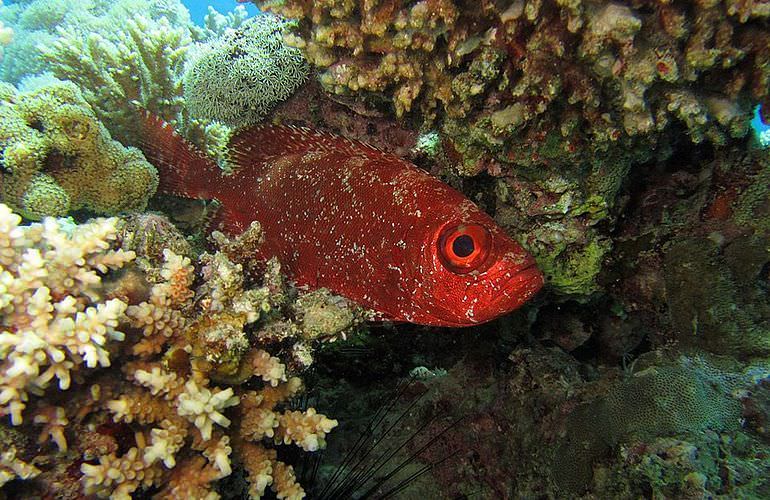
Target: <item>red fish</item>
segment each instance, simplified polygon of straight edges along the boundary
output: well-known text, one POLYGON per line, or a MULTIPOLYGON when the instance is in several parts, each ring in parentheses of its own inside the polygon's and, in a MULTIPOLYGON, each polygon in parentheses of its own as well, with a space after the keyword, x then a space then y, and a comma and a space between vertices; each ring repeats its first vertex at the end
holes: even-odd
POLYGON ((221 230, 232 235, 241 233, 254 220, 260 221, 266 238, 255 259, 278 258, 287 274, 299 287, 319 288, 324 287, 375 311, 379 319, 445 326, 470 326, 491 320, 518 308, 539 290, 544 282, 533 258, 495 224, 493 220, 459 192, 408 162, 363 143, 329 133, 291 126, 261 125, 240 131, 230 140, 229 153, 236 170, 226 177, 214 162, 188 144, 161 120, 145 112, 143 149, 149 160, 159 168, 161 193, 200 199, 217 199, 222 205, 220 216, 221 230))

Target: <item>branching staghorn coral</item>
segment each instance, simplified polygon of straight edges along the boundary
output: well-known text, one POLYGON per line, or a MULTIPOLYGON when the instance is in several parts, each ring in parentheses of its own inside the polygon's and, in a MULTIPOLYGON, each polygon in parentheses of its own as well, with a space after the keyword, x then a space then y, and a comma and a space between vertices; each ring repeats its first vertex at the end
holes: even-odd
POLYGON ((124 335, 117 327, 127 307, 126 303, 118 299, 103 300, 99 291, 101 273, 120 268, 135 257, 133 251, 109 250, 111 240, 116 238, 116 219, 99 219, 79 227, 50 217, 40 224, 20 226, 21 218, 12 212, 8 206, 0 203, 0 309, 2 329, 0 336, 0 406, 0 413, 10 416, 12 424, 21 425, 30 392, 39 395, 55 381, 61 391, 71 386, 72 372, 83 368, 109 367, 111 362, 106 344, 111 340, 123 340, 124 335))
MULTIPOLYGON (((302 498, 303 492, 290 466, 279 461, 272 445, 294 445, 311 452, 324 447, 326 435, 338 424, 311 408, 301 411, 287 408, 288 402, 304 388, 296 374, 312 362, 310 345, 323 331, 334 336, 333 328, 352 327, 341 320, 329 321, 331 308, 340 307, 342 319, 351 316, 340 304, 309 298, 293 308, 276 262, 269 265, 256 286, 247 286, 245 269, 221 252, 203 255, 200 262, 201 286, 193 288, 197 273, 189 258, 164 249, 161 264, 151 239, 139 234, 166 226, 152 217, 134 217, 126 221, 104 218, 82 225, 50 218, 39 224, 20 226, 21 218, 0 204, 0 304, 3 328, 0 343, 4 361, 0 367, 0 402, 13 424, 32 422, 38 429, 33 438, 43 447, 17 445, 18 453, 9 454, 0 466, 3 479, 37 477, 34 487, 67 499, 83 493, 102 497, 129 498, 133 492, 159 486, 161 498, 215 498, 214 482, 232 473, 232 451, 254 482, 251 489, 256 498, 269 486, 285 498, 302 498), (45 454, 50 449, 60 467, 36 469, 27 463, 51 463, 45 454), (80 484, 71 485, 73 470, 81 470, 80 484), (295 325, 283 309, 300 314, 295 325), (80 376, 85 368, 97 368, 86 376, 80 376), (315 327, 312 318, 325 318, 315 327), (266 457, 266 461, 254 462, 257 455, 266 457)), ((219 240, 233 256, 262 241, 258 223, 234 241, 219 240)))
POLYGON ((3 201, 29 218, 37 220, 45 216, 63 216, 73 210, 88 209, 98 213, 113 214, 124 211, 143 209, 157 187, 158 181, 156 169, 148 163, 138 149, 124 147, 110 136, 76 86, 70 82, 54 82, 36 90, 19 93, 9 84, 3 84, 0 93, 0 152, 2 152, 2 167, 0 193, 3 201))
POLYGON ((125 21, 125 27, 118 32, 117 40, 111 40, 99 33, 83 34, 79 27, 61 28, 57 31, 58 39, 43 51, 43 58, 50 65, 49 69, 56 77, 73 81, 82 89, 86 99, 95 109, 100 120, 108 124, 113 132, 124 138, 130 137, 131 122, 135 120, 135 113, 128 104, 135 102, 170 121, 175 120, 182 109, 181 82, 179 78, 187 50, 192 41, 189 30, 182 26, 172 26, 166 17, 154 20, 138 15, 125 21))
POLYGON ((33 465, 31 465, 16 457, 17 451, 13 446, 0 454, 0 487, 4 485, 9 481, 15 478, 28 479, 36 477, 41 472, 33 465))
MULTIPOLYGON (((252 494, 258 499, 269 485, 284 498, 301 498, 302 490, 294 478, 292 468, 278 461, 274 452, 264 443, 295 444, 307 451, 315 451, 325 446, 325 437, 338 423, 308 408, 305 412, 278 409, 302 389, 300 378, 287 376, 287 366, 266 351, 272 340, 257 331, 251 339, 244 329, 270 311, 276 296, 268 286, 244 290, 243 269, 221 253, 202 257, 204 283, 196 295, 191 288, 195 272, 189 260, 166 250, 164 266, 154 275, 161 279, 151 288, 149 300, 128 307, 126 312, 131 324, 140 334, 131 351, 136 360, 125 364, 123 370, 133 386, 106 384, 95 392, 113 394, 94 403, 111 413, 114 421, 138 424, 137 445, 121 456, 111 454, 100 457, 99 464, 83 464, 85 492, 104 496, 124 495, 151 485, 165 484, 168 494, 178 494, 193 483, 198 493, 210 493, 209 483, 230 474, 231 437, 223 433, 234 423, 225 414, 229 407, 238 406, 238 418, 234 420, 236 449, 252 481, 252 494), (179 474, 186 474, 188 466, 199 471, 198 481, 188 484, 175 480, 179 455, 184 456, 179 474), (243 391, 238 386, 253 376, 262 378, 263 389, 243 391), (183 450, 186 440, 208 460, 204 463, 183 450), (254 465, 253 454, 268 456, 269 467, 254 465), (212 385, 213 380, 230 385, 227 389, 212 385), (133 478, 123 473, 128 470, 136 471, 133 478)), ((242 236, 242 241, 260 242, 259 234, 242 236)), ((259 225, 253 225, 251 231, 259 231, 259 225)))
MULTIPOLYGON (((20 226, 21 218, 0 204, 0 303, 3 329, 0 340, 4 362, 0 366, 0 405, 13 424, 26 423, 17 434, 33 432, 26 441, 3 441, 18 450, 0 465, 3 477, 38 478, 27 486, 42 495, 55 493, 59 498, 75 498, 84 493, 102 497, 129 498, 133 492, 159 486, 161 498, 215 498, 214 482, 230 474, 236 463, 247 471, 255 498, 269 487, 285 498, 301 498, 304 493, 289 465, 280 461, 273 446, 290 445, 311 452, 325 447, 327 435, 338 423, 311 409, 295 410, 288 404, 304 387, 297 375, 311 363, 313 345, 321 339, 343 334, 364 318, 341 299, 327 293, 302 295, 300 301, 284 284, 276 261, 259 268, 248 268, 230 259, 253 254, 250 245, 261 244, 261 232, 258 223, 233 241, 217 235, 222 251, 202 256, 197 271, 189 258, 165 249, 159 257, 154 239, 140 235, 141 231, 171 230, 155 216, 133 217, 127 220, 100 219, 82 225, 50 218, 39 224, 20 226), (31 464, 58 464, 34 468, 31 464)), ((190 251, 172 235, 163 240, 184 251, 190 251)))
POLYGON ((91 0, 87 2, 74 2, 67 0, 19 0, 0 7, 0 19, 7 24, 13 26, 17 33, 16 43, 8 48, 8 56, 0 65, 0 72, 3 80, 18 85, 23 78, 49 70, 40 53, 57 39, 56 31, 60 28, 80 30, 82 34, 95 33, 102 33, 114 42, 113 34, 119 33, 115 26, 121 26, 127 18, 138 14, 151 19, 166 18, 173 25, 185 25, 191 23, 189 12, 179 0, 91 0))

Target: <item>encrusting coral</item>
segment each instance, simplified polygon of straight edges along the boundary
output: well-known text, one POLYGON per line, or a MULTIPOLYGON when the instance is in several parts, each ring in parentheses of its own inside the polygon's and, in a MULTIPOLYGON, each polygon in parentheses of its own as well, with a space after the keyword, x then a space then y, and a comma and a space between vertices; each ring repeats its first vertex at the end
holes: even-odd
POLYGON ((285 44, 281 34, 294 24, 275 16, 266 14, 246 20, 235 29, 229 29, 217 38, 193 48, 184 74, 184 89, 185 103, 194 117, 218 121, 234 127, 255 123, 265 116, 276 104, 288 98, 307 77, 307 65, 299 50, 285 44))
MULTIPOLYGON (((149 241, 136 233, 155 230, 159 223, 148 217, 124 222, 112 217, 78 225, 66 220, 49 218, 26 227, 6 205, 0 205, 0 306, 2 313, 0 403, 14 425, 22 424, 27 404, 35 403, 27 422, 39 427, 39 444, 52 441, 61 467, 39 470, 28 464, 27 457, 42 453, 40 448, 4 454, 1 473, 8 478, 38 476, 38 485, 71 481, 67 463, 80 461, 82 491, 99 497, 130 498, 132 492, 158 486, 160 498, 215 498, 214 482, 232 473, 231 454, 235 454, 251 481, 251 495, 258 499, 269 486, 282 498, 301 498, 305 495, 290 466, 280 461, 271 445, 295 445, 310 453, 326 446, 326 436, 338 423, 310 408, 299 411, 286 406, 304 387, 297 374, 312 362, 311 345, 322 331, 334 336, 334 328, 350 328, 355 322, 329 321, 331 302, 321 301, 325 314, 312 313, 314 298, 292 308, 277 262, 270 263, 261 275, 261 286, 247 286, 245 269, 221 252, 201 256, 201 286, 193 288, 197 273, 190 259, 165 248, 160 259, 149 241), (284 308, 305 312, 296 324, 281 313, 284 308), (114 432, 127 432, 129 446, 118 445, 114 432), (319 327, 308 318, 323 317, 319 327)), ((261 242, 260 226, 255 223, 242 237, 231 241, 218 236, 219 245, 234 256, 261 242)), ((345 318, 350 313, 338 304, 345 318)))
POLYGON ((2 154, 2 167, 0 193, 4 202, 30 219, 40 219, 45 216, 61 216, 78 209, 85 209, 104 214, 143 209, 158 185, 157 171, 137 149, 124 146, 112 139, 76 86, 70 82, 54 82, 28 92, 18 92, 10 84, 1 84, 0 89, 0 150, 2 154))
POLYGON ((751 102, 768 99, 770 36, 761 26, 770 13, 755 2, 714 1, 706 2, 606 2, 535 0, 507 2, 452 0, 404 0, 383 2, 326 0, 317 2, 267 0, 254 2, 264 9, 301 21, 299 34, 286 39, 303 50, 310 63, 323 69, 318 79, 329 92, 357 97, 364 103, 388 103, 398 116, 419 111, 426 120, 445 117, 442 129, 447 144, 459 157, 458 171, 469 176, 485 168, 484 156, 505 164, 540 165, 544 163, 586 161, 610 149, 650 149, 674 123, 686 128, 692 141, 723 144, 727 138, 746 135, 751 102), (555 145, 560 157, 547 159, 546 151, 555 145))

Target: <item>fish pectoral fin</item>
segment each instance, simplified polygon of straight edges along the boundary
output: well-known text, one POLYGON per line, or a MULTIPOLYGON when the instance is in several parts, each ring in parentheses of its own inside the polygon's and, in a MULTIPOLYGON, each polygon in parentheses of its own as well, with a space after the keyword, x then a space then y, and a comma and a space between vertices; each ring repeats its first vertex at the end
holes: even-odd
POLYGON ((214 231, 221 231, 229 235, 240 235, 248 228, 252 221, 245 218, 241 212, 236 208, 231 206, 216 199, 214 199, 207 207, 207 212, 204 217, 204 226, 208 234, 214 231))

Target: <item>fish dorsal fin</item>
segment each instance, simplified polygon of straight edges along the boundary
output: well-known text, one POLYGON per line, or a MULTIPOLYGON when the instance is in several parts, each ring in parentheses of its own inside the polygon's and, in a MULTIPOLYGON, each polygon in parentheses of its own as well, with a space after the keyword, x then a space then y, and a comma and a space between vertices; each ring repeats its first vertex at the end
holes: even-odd
POLYGON ((349 156, 374 156, 383 154, 380 150, 364 142, 349 139, 333 133, 302 127, 286 125, 261 124, 240 130, 231 139, 229 145, 229 160, 236 169, 242 166, 265 163, 275 158, 296 154, 300 155, 309 152, 333 153, 349 156))
POLYGON ((176 132, 172 126, 146 109, 138 108, 140 117, 138 145, 149 162, 158 169, 160 181, 158 189, 159 193, 189 198, 202 199, 216 198, 216 187, 222 185, 222 171, 214 161, 196 147, 188 142, 176 132))

